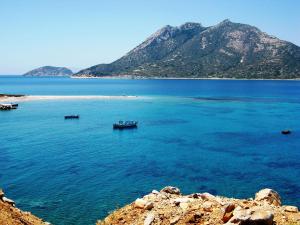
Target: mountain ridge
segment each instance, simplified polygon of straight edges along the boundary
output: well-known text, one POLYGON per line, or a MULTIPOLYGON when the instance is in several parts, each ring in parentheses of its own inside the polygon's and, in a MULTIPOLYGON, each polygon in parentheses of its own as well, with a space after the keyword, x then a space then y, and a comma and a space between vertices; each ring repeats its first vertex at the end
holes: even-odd
POLYGON ((83 77, 87 76, 96 77, 104 77, 130 75, 134 77, 142 77, 149 78, 153 77, 198 78, 234 78, 257 79, 289 79, 300 78, 300 47, 286 41, 281 40, 262 31, 252 25, 231 22, 227 19, 214 26, 204 27, 199 23, 188 22, 180 26, 173 26, 167 25, 157 31, 139 45, 117 60, 109 64, 99 64, 89 68, 80 71, 73 76, 78 77, 83 77))

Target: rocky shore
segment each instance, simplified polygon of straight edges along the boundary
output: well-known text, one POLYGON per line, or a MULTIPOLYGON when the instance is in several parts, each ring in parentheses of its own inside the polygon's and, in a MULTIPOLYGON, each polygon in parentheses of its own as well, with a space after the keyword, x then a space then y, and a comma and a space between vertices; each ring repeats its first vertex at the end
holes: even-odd
MULTIPOLYGON (((300 214, 297 207, 294 206, 282 205, 281 199, 278 193, 271 189, 265 189, 261 190, 255 194, 254 198, 244 199, 237 199, 217 196, 207 193, 197 193, 183 196, 178 188, 168 186, 159 191, 154 190, 149 194, 137 199, 132 203, 110 214, 105 219, 97 221, 96 225, 179 225, 185 225, 192 224, 197 225, 257 225, 300 225, 300 214)), ((0 188, 0 225, 52 225, 36 217, 29 212, 25 212, 15 207, 15 202, 5 197, 3 192, 0 188)))
POLYGON ((282 205, 281 199, 279 195, 276 191, 269 189, 263 189, 256 193, 254 198, 244 199, 238 199, 216 196, 206 193, 197 193, 189 195, 182 195, 179 189, 175 187, 165 187, 159 192, 155 190, 151 193, 120 209, 112 213, 103 220, 97 222, 97 225, 115 225, 119 224, 142 225, 185 225, 189 224, 214 225, 224 224, 229 225, 300 225, 300 214, 297 207, 293 206, 288 206, 282 205))
POLYGON ((46 222, 41 219, 40 219, 33 215, 29 212, 25 212, 15 207, 15 202, 9 198, 5 197, 4 193, 2 189, 0 189, 0 224, 3 225, 52 225, 48 222, 46 222))

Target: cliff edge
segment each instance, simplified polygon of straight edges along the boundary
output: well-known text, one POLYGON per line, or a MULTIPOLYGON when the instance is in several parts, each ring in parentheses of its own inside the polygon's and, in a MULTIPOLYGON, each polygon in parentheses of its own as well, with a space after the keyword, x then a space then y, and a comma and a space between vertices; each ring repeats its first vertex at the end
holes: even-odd
POLYGON ((0 189, 0 224, 3 225, 51 225, 51 224, 40 219, 33 215, 29 212, 25 212, 15 207, 15 204, 13 200, 9 199, 4 196, 4 192, 0 189))
POLYGON ((123 224, 146 225, 185 225, 189 224, 214 225, 224 224, 229 225, 300 225, 300 214, 297 207, 293 206, 285 206, 281 205, 281 199, 279 195, 276 191, 269 189, 264 189, 255 194, 255 198, 243 199, 238 199, 215 196, 208 193, 197 193, 189 195, 182 195, 179 189, 174 187, 166 187, 159 192, 155 190, 151 193, 120 209, 115 211, 103 220, 97 222, 97 225, 112 225, 123 224))

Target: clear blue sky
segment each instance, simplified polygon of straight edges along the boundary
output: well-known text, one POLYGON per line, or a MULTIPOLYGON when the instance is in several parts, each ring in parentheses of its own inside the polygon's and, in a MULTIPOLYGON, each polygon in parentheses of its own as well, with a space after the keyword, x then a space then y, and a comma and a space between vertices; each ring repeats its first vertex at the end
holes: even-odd
POLYGON ((141 42, 158 29, 167 24, 176 26, 188 21, 201 23, 205 26, 214 25, 227 18, 235 22, 245 23, 253 25, 268 33, 300 45, 300 1, 296 0, 161 0, 24 0, 0 0, 0 74, 20 74, 34 68, 46 65, 63 66, 80 69, 101 63, 108 63, 120 57, 141 42))

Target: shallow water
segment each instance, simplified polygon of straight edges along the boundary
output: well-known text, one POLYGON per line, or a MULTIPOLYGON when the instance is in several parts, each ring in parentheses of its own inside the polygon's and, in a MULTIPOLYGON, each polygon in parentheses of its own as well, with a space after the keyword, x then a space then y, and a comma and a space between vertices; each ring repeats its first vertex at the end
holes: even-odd
POLYGON ((0 186, 4 189, 8 196, 16 201, 18 207, 31 212, 55 224, 94 224, 96 220, 104 217, 110 211, 122 206, 151 191, 169 185, 179 186, 184 193, 201 192, 237 197, 250 197, 261 188, 270 187, 278 191, 286 204, 300 205, 300 128, 300 81, 246 81, 212 80, 88 80, 61 78, 36 78, 0 77, 0 92, 40 95, 137 95, 145 98, 130 100, 64 100, 34 101, 21 103, 18 110, 0 113, 1 134, 0 139, 0 186), (122 131, 112 130, 112 123, 121 119, 139 120, 139 129, 122 131), (63 120, 65 114, 80 114, 80 120, 63 120), (280 135, 280 131, 287 128, 292 129, 293 133, 287 136, 280 135))

